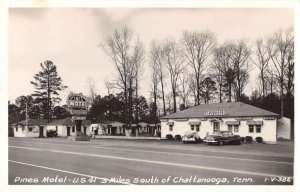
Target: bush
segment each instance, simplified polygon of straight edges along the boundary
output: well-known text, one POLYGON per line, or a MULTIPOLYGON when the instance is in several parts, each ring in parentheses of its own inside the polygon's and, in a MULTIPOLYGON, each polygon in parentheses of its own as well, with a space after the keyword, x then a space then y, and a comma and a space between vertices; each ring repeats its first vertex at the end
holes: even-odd
POLYGON ((253 139, 252 136, 246 136, 244 140, 244 142, 248 143, 252 143, 253 139))
POLYGON ((241 137, 241 142, 245 142, 245 137, 241 137))
POLYGON ((173 139, 173 135, 169 134, 167 134, 166 137, 167 140, 172 140, 173 139))
POLYGON ((50 130, 48 131, 47 132, 47 137, 57 137, 58 134, 57 133, 55 130, 50 130))
POLYGON ((261 137, 256 137, 255 139, 257 143, 263 143, 263 138, 261 137))
POLYGON ((176 140, 181 140, 181 138, 182 140, 181 135, 175 135, 174 138, 176 140))

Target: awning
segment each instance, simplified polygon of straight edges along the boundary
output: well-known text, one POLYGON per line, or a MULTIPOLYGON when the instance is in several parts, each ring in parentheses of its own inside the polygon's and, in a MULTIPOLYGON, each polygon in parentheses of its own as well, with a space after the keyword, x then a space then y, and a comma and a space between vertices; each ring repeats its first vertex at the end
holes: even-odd
POLYGON ((211 121, 209 122, 222 122, 223 120, 222 119, 214 118, 209 120, 211 121))
POLYGON ((247 121, 247 123, 245 124, 250 125, 262 125, 263 123, 263 121, 247 121))
POLYGON ((174 125, 174 122, 167 122, 167 125, 174 125))
POLYGON ((240 121, 226 121, 225 124, 228 125, 240 125, 240 121))
POLYGON ((191 121, 187 124, 190 125, 200 125, 202 123, 199 121, 191 121))

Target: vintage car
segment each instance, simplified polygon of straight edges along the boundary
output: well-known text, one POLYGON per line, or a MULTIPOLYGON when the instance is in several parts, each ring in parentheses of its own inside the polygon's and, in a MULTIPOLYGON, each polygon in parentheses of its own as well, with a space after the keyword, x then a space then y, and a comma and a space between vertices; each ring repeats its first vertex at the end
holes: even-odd
POLYGON ((228 131, 217 131, 219 132, 214 132, 210 135, 206 136, 203 141, 204 142, 210 144, 216 144, 220 145, 229 144, 235 144, 240 145, 242 142, 243 138, 238 135, 234 135, 232 132, 228 131))
POLYGON ((183 144, 184 143, 188 143, 190 142, 197 143, 201 142, 201 139, 199 135, 198 136, 198 132, 192 131, 188 131, 190 132, 186 132, 182 137, 183 144))

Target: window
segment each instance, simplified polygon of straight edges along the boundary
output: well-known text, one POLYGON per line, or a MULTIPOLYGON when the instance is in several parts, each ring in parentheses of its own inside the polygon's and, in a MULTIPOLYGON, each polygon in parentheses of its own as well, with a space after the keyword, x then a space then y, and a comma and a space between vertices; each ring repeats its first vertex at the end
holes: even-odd
POLYGON ((72 127, 72 132, 75 132, 75 126, 72 127))
POLYGON ((220 123, 218 122, 214 122, 213 125, 213 131, 215 132, 220 131, 220 123))
POLYGON ((194 129, 194 125, 190 125, 191 127, 192 132, 194 129))
POLYGON ((256 125, 256 133, 261 133, 261 125, 256 125))
POLYGON ((199 125, 196 125, 196 131, 199 132, 200 130, 200 129, 199 125))
POLYGON ((249 125, 249 133, 253 133, 254 131, 254 126, 253 125, 249 125))
POLYGON ((56 133, 58 131, 58 127, 56 125, 56 133))
POLYGON ((23 126, 22 129, 22 131, 25 131, 25 126, 23 126))
POLYGON ((34 127, 29 127, 28 130, 30 132, 32 132, 33 128, 34 127))
POLYGON ((234 132, 239 132, 239 125, 234 125, 234 132))
POLYGON ((16 126, 16 132, 18 132, 18 126, 16 126))
POLYGON ((228 125, 228 131, 231 132, 232 132, 232 125, 228 125))
POLYGON ((173 131, 173 125, 169 125, 169 131, 173 131))

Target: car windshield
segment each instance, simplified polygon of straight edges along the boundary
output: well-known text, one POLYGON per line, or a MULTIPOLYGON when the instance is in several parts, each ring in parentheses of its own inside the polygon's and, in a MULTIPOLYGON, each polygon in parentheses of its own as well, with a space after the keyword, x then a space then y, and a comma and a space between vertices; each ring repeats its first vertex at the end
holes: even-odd
POLYGON ((210 135, 215 136, 221 136, 223 135, 219 132, 214 132, 210 135))

